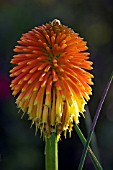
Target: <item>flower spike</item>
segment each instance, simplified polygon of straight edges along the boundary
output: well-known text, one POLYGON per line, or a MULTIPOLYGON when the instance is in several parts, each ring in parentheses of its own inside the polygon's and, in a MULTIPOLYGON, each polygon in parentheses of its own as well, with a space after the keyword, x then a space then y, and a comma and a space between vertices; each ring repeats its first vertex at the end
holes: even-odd
POLYGON ((79 121, 80 112, 82 115, 84 111, 84 106, 89 99, 89 95, 93 93, 91 88, 93 75, 86 70, 91 70, 92 61, 88 61, 89 57, 89 53, 85 52, 88 48, 85 41, 81 38, 71 29, 66 26, 61 24, 59 20, 55 19, 53 21, 41 26, 35 28, 27 33, 23 34, 14 50, 17 54, 13 56, 11 63, 16 65, 10 72, 10 77, 14 77, 11 83, 11 87, 14 96, 18 95, 16 101, 18 106, 23 112, 27 112, 30 120, 36 125, 36 129, 39 128, 41 132, 45 136, 49 137, 54 130, 59 137, 63 130, 65 135, 69 131, 70 135, 72 130, 74 120, 77 124, 79 121))

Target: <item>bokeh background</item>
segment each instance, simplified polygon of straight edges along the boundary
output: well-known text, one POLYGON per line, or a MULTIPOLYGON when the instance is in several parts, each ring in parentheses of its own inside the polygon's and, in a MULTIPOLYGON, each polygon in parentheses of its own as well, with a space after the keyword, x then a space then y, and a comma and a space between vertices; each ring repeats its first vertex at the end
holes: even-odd
MULTIPOLYGON (((88 103, 89 110, 92 118, 93 119, 95 112, 101 98, 104 89, 113 69, 113 0, 69 0, 71 1, 65 0, 0 0, 0 170, 44 170, 45 163, 44 160, 44 143, 39 134, 35 137, 34 134, 35 128, 30 129, 30 122, 27 120, 27 115, 21 120, 21 113, 18 113, 15 103, 15 99, 12 97, 9 85, 10 84, 9 71, 12 67, 10 61, 13 55, 13 49, 22 34, 30 30, 34 27, 45 23, 51 21, 56 18, 61 20, 62 23, 74 29, 74 31, 79 33, 88 43, 89 51, 91 54, 91 59, 94 63, 92 72, 95 76, 94 80, 93 93, 91 99, 88 103)), ((96 134, 96 140, 103 167, 106 170, 113 170, 113 84, 112 84, 104 104, 95 130, 96 134)), ((72 138, 67 138, 66 141, 62 135, 62 139, 59 143, 59 170, 73 170, 77 169, 83 149, 83 147, 75 131, 73 131, 72 138)), ((79 126, 87 138, 87 128, 83 117, 81 117, 79 126)), ((93 170, 94 168, 89 158, 87 157, 84 168, 86 170, 93 170)))

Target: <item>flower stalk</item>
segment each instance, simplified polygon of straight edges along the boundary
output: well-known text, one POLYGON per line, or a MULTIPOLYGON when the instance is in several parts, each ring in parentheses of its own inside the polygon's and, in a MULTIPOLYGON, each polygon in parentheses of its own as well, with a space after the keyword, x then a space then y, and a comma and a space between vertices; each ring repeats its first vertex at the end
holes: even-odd
POLYGON ((88 138, 85 146, 83 152, 80 162, 78 170, 82 170, 84 165, 85 160, 88 150, 89 145, 92 137, 92 135, 94 131, 98 118, 100 114, 101 109, 107 94, 113 78, 113 74, 112 72, 110 79, 107 84, 102 97, 99 104, 94 118, 90 132, 88 136, 88 138))
POLYGON ((52 133, 52 134, 51 136, 46 138, 45 143, 45 164, 46 168, 44 169, 49 170, 58 170, 58 144, 57 137, 56 133, 52 133))

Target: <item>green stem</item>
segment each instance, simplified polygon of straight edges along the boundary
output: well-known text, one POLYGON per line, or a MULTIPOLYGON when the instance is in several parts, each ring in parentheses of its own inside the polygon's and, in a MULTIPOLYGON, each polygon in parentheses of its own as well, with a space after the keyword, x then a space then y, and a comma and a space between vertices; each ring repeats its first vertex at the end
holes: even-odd
MULTIPOLYGON (((91 148, 89 146, 88 149, 88 153, 95 167, 95 169, 100 170, 102 170, 102 168, 99 162, 93 152, 91 148)), ((75 122, 74 127, 80 139, 84 146, 86 145, 86 140, 83 134, 77 124, 75 122)))
POLYGON ((57 137, 56 133, 52 133, 52 135, 48 138, 46 138, 45 143, 45 162, 46 170, 58 170, 58 144, 57 137))

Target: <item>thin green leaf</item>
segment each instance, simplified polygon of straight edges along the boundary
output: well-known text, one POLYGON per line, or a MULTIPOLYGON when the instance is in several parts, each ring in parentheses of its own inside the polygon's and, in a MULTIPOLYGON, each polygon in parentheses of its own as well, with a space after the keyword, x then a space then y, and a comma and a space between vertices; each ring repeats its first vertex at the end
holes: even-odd
MULTIPOLYGON (((95 155, 90 147, 88 147, 88 153, 96 170, 102 170, 102 167, 99 162, 95 155)), ((77 124, 74 124, 74 127, 80 139, 84 146, 86 145, 86 140, 83 134, 77 124)))
POLYGON ((96 125, 98 118, 100 114, 100 110, 101 110, 103 104, 107 94, 112 81, 113 75, 113 74, 112 72, 110 79, 107 84, 102 97, 99 104, 94 118, 90 132, 88 136, 88 138, 85 146, 83 152, 80 162, 78 170, 82 170, 84 165, 84 163, 88 150, 89 145, 92 137, 93 131, 94 133, 94 129, 96 125))

